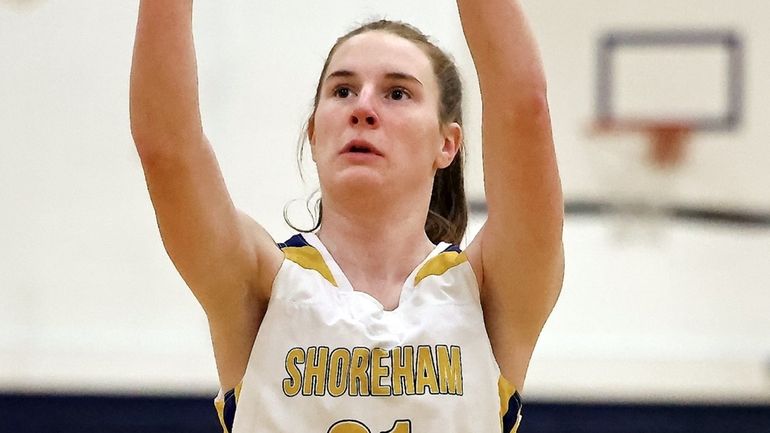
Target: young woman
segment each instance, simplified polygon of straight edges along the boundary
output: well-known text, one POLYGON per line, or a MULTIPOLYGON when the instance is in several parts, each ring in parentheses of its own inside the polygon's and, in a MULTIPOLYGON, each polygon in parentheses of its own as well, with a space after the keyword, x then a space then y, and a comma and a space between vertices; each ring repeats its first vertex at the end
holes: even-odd
POLYGON ((235 208, 228 194, 211 147, 203 133, 199 111, 195 55, 191 31, 192 0, 141 1, 131 80, 131 129, 143 165, 164 245, 174 264, 202 306, 208 318, 222 391, 215 401, 225 431, 329 433, 515 432, 521 417, 520 393, 538 336, 557 299, 563 281, 563 206, 546 97, 546 85, 536 47, 518 0, 457 0, 464 31, 479 75, 483 106, 483 150, 488 220, 463 253, 457 248, 467 221, 462 174, 461 84, 453 63, 417 30, 405 24, 383 21, 370 23, 339 39, 323 67, 307 132, 311 153, 317 167, 322 195, 322 215, 316 232, 299 234, 278 246, 259 224, 235 208))

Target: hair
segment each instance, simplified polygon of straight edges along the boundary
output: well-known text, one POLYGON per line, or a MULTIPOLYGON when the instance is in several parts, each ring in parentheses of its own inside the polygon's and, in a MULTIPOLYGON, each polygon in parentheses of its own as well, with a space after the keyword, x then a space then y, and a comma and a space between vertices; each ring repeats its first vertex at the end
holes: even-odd
MULTIPOLYGON (((298 148, 298 162, 301 167, 305 141, 309 134, 318 107, 322 85, 332 58, 338 49, 343 43, 356 36, 367 32, 380 31, 395 35, 412 42, 424 51, 430 60, 439 86, 439 121, 442 125, 455 122, 462 127, 462 83, 454 61, 444 52, 430 41, 428 37, 414 26, 401 22, 385 20, 378 20, 362 25, 339 38, 331 49, 327 57, 317 85, 312 112, 306 122, 298 148)), ((464 170, 465 146, 461 144, 461 149, 447 168, 437 170, 434 179, 429 209, 425 225, 426 234, 433 244, 442 241, 458 245, 465 234, 468 218, 468 209, 464 186, 464 170)), ((301 232, 312 232, 320 227, 323 214, 322 197, 315 204, 315 212, 310 212, 318 217, 313 228, 306 230, 300 229, 291 224, 288 218, 287 209, 284 209, 284 218, 289 226, 301 232)))

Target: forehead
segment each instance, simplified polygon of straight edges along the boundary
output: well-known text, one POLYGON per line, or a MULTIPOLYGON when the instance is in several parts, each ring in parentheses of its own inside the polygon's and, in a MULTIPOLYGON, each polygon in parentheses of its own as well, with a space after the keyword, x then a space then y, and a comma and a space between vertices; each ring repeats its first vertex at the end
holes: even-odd
POLYGON ((432 81, 433 71, 430 60, 423 50, 414 43, 401 37, 381 31, 370 31, 353 37, 340 45, 331 60, 327 74, 342 69, 364 74, 382 74, 392 72, 401 72, 415 76, 423 82, 432 81))

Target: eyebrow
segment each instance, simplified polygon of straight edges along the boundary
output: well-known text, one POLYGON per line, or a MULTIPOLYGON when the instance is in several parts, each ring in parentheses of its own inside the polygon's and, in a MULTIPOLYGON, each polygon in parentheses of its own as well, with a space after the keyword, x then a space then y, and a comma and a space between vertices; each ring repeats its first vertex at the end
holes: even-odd
MULTIPOLYGON (((387 79, 401 80, 412 81, 417 83, 422 86, 423 84, 422 82, 412 75, 401 72, 391 72, 384 75, 387 79)), ((333 78, 345 77, 343 78, 355 77, 357 74, 354 72, 347 70, 338 70, 327 75, 326 80, 333 78)))

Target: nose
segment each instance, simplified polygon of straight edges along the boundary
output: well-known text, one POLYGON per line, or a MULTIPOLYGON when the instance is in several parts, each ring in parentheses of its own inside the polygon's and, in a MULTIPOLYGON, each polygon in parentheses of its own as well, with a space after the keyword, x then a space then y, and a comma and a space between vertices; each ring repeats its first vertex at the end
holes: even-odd
POLYGON ((368 126, 373 126, 371 127, 377 126, 379 122, 376 114, 372 112, 366 113, 357 110, 357 111, 352 114, 350 119, 350 123, 354 126, 360 123, 364 123, 368 126))
POLYGON ((351 126, 379 127, 379 118, 372 105, 366 96, 362 95, 358 99, 357 103, 352 112, 349 121, 351 126))

